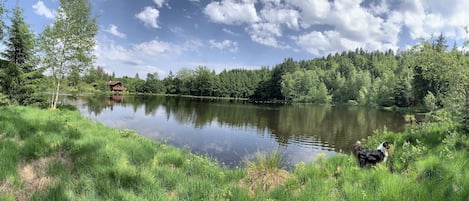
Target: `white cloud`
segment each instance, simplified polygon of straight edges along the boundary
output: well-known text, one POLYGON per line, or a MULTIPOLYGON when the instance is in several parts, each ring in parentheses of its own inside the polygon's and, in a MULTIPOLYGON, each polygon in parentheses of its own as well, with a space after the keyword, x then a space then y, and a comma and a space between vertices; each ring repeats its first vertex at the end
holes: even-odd
POLYGON ((227 50, 233 53, 238 51, 238 43, 235 41, 227 40, 219 41, 213 40, 209 40, 209 43, 211 48, 215 48, 220 50, 229 49, 227 50))
POLYGON ((109 64, 112 64, 116 62, 135 65, 141 64, 142 62, 134 53, 134 52, 120 45, 116 45, 114 41, 105 39, 104 40, 98 41, 95 49, 95 53, 97 56, 98 61, 98 65, 105 66, 109 64))
POLYGON ((462 27, 468 25, 469 13, 467 9, 469 6, 469 1, 457 1, 451 2, 431 0, 424 1, 412 0, 404 1, 400 4, 399 12, 401 12, 403 16, 403 24, 410 30, 410 35, 413 39, 420 38, 427 38, 434 34, 436 35, 440 33, 446 34, 445 36, 457 39, 463 39, 466 35, 462 27))
POLYGON ((189 40, 185 42, 181 49, 181 52, 199 52, 199 49, 204 46, 203 42, 199 40, 189 40))
POLYGON ((241 1, 237 0, 224 0, 220 2, 211 2, 205 7, 204 12, 211 20, 218 23, 228 24, 232 24, 253 23, 259 21, 260 19, 257 14, 256 9, 254 5, 254 1, 245 0, 241 1))
POLYGON ((388 5, 385 0, 379 4, 373 4, 368 8, 361 6, 362 0, 336 0, 330 3, 326 0, 312 1, 302 1, 296 0, 292 3, 300 8, 302 17, 301 22, 304 28, 314 25, 318 25, 326 27, 324 30, 317 29, 308 33, 293 38, 300 47, 312 54, 317 56, 333 52, 338 52, 346 50, 352 50, 359 47, 372 50, 377 50, 398 49, 399 35, 402 29, 402 20, 403 16, 398 12, 390 10, 388 5))
POLYGON ((249 32, 251 39, 255 42, 268 46, 285 49, 290 48, 288 45, 282 44, 278 42, 277 38, 282 36, 282 32, 280 26, 281 25, 270 23, 256 23, 258 24, 253 24, 246 30, 249 32))
POLYGON ((122 33, 123 32, 118 31, 118 27, 116 25, 112 24, 110 24, 109 28, 104 30, 104 31, 109 33, 120 38, 126 38, 126 34, 122 33))
POLYGON ((312 25, 321 24, 322 24, 325 19, 327 19, 327 18, 331 11, 331 6, 328 0, 292 0, 290 3, 298 8, 301 12, 303 26, 306 28, 312 25))
POLYGON ((104 67, 110 72, 119 72, 120 76, 125 75, 132 76, 137 72, 141 75, 146 75, 146 73, 151 73, 158 72, 159 75, 164 77, 168 73, 163 71, 158 67, 168 65, 168 63, 176 58, 183 56, 187 53, 193 54, 198 52, 203 43, 198 40, 189 40, 179 44, 163 41, 156 39, 140 43, 127 46, 118 45, 114 40, 107 39, 105 35, 104 37, 97 41, 97 45, 95 49, 95 54, 97 57, 97 65, 104 67))
POLYGON ((261 16, 268 22, 276 24, 285 24, 288 28, 298 30, 299 28, 299 19, 300 15, 298 11, 296 10, 291 9, 279 8, 275 7, 275 8, 268 7, 261 10, 261 16))
POLYGON ((177 46, 168 42, 160 41, 155 39, 150 41, 137 44, 133 46, 134 51, 145 55, 152 56, 161 56, 167 54, 171 52, 177 52, 179 51, 177 46))
POLYGON ((368 9, 370 13, 372 13, 377 16, 384 15, 388 14, 390 11, 389 6, 386 0, 381 0, 383 1, 372 3, 369 9, 368 9))
POLYGON ((159 16, 159 11, 156 9, 149 6, 148 6, 144 8, 144 10, 134 16, 136 17, 144 23, 144 25, 153 28, 159 28, 158 23, 157 25, 157 20, 159 16))
POLYGON ((323 33, 321 32, 313 31, 313 32, 300 36, 296 40, 298 45, 305 50, 314 55, 324 55, 329 53, 341 51, 346 50, 350 50, 360 46, 361 44, 355 41, 347 39, 340 35, 340 33, 336 31, 327 31, 323 33))
POLYGON ((46 6, 43 1, 39 0, 37 3, 32 6, 35 11, 35 13, 41 16, 43 16, 50 19, 54 19, 55 17, 55 13, 46 6))
POLYGON ((230 35, 237 36, 239 36, 239 34, 232 31, 226 28, 223 28, 222 31, 230 35))
POLYGON ((157 4, 158 7, 162 7, 166 0, 152 0, 156 3, 154 4, 157 4))

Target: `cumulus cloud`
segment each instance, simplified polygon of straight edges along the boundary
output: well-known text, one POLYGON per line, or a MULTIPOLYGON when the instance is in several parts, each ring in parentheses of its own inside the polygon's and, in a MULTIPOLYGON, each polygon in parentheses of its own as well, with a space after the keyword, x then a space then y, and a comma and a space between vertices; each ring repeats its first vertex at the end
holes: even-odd
POLYGON ((307 28, 311 26, 311 25, 322 24, 325 19, 327 19, 327 18, 331 11, 331 6, 328 0, 292 0, 291 3, 293 5, 301 11, 302 21, 302 23, 303 27, 307 28))
POLYGON ((218 23, 227 24, 232 24, 253 23, 259 21, 260 19, 257 14, 256 7, 255 9, 254 1, 245 0, 241 1, 235 0, 224 0, 220 2, 215 1, 210 3, 205 7, 204 12, 211 20, 218 23))
POLYGON ((261 23, 253 24, 249 27, 247 29, 248 33, 249 31, 250 36, 253 41, 264 45, 282 49, 291 48, 287 45, 279 43, 277 39, 277 38, 282 36, 282 32, 279 24, 267 23, 261 23))
POLYGON ((390 11, 388 5, 384 2, 372 5, 368 8, 361 6, 362 0, 337 0, 333 2, 321 1, 293 1, 294 5, 305 9, 300 9, 302 18, 302 26, 306 28, 312 25, 319 25, 329 27, 323 30, 316 30, 298 36, 293 38, 296 42, 298 46, 314 55, 321 55, 333 52, 348 50, 352 50, 358 47, 362 47, 366 49, 377 50, 398 49, 399 35, 402 29, 402 21, 403 17, 398 11, 390 11), (323 12, 312 12, 318 9, 323 12), (373 9, 379 7, 378 11, 373 9))
POLYGON ((46 6, 43 1, 40 0, 35 4, 32 6, 35 11, 35 13, 41 16, 43 16, 50 19, 54 19, 55 17, 55 13, 46 6))
POLYGON ((143 22, 145 26, 147 26, 151 28, 159 28, 158 23, 157 25, 157 20, 159 16, 159 11, 156 9, 149 6, 148 6, 144 8, 144 10, 134 16, 143 22))
POLYGON ((469 1, 455 1, 450 3, 448 2, 432 0, 423 1, 413 0, 401 2, 399 10, 403 16, 403 24, 410 30, 410 36, 414 39, 423 37, 428 38, 432 34, 436 34, 443 33, 447 36, 457 39, 461 39, 466 36, 462 27, 468 25, 469 13, 466 8, 469 7, 469 1))
POLYGON ((173 48, 176 46, 172 44, 171 43, 162 41, 156 39, 149 41, 134 45, 134 51, 140 53, 151 56, 158 56, 166 54, 172 51, 177 51, 177 49, 173 48))
POLYGON ((331 31, 321 32, 313 31, 313 32, 300 36, 296 39, 299 46, 310 53, 314 55, 322 55, 343 50, 350 50, 360 46, 360 43, 346 38, 342 36, 339 32, 335 31, 331 31))
POLYGON ((112 24, 110 24, 109 28, 104 30, 104 31, 109 33, 120 38, 126 38, 126 34, 122 33, 123 32, 118 31, 118 27, 116 25, 112 24))
POLYGON ((273 7, 269 7, 262 10, 261 11, 261 16, 268 22, 276 24, 285 24, 288 28, 298 30, 299 28, 299 19, 300 15, 298 11, 296 10, 283 8, 273 7))
POLYGON ((213 40, 209 40, 209 43, 211 48, 215 48, 220 50, 224 50, 226 49, 231 52, 237 52, 238 48, 238 43, 235 41, 227 40, 219 41, 213 40))

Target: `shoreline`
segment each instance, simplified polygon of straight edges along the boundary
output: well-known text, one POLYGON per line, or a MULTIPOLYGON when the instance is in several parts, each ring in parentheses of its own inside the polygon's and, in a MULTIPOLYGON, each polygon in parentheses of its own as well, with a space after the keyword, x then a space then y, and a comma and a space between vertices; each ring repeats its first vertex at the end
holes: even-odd
POLYGON ((226 169, 209 157, 192 154, 187 150, 177 148, 139 136, 135 131, 113 129, 84 117, 77 111, 62 109, 52 111, 31 107, 9 106, 0 108, 0 199, 5 200, 94 200, 303 200, 360 200, 365 199, 380 200, 384 199, 397 200, 463 200, 469 198, 469 167, 458 162, 467 160, 468 154, 465 150, 469 149, 469 139, 459 132, 457 125, 450 122, 425 124, 410 132, 398 133, 385 132, 366 139, 364 145, 370 147, 384 140, 390 142, 392 151, 387 161, 375 167, 360 169, 352 156, 343 154, 326 158, 322 156, 310 163, 297 163, 294 170, 288 171, 278 168, 282 159, 274 153, 257 157, 244 168, 226 169), (456 146, 446 143, 451 139, 458 139, 461 144, 456 146), (442 153, 454 159, 449 161, 439 160, 442 153), (418 157, 420 160, 407 160, 409 156, 418 157), (267 178, 276 178, 274 182, 267 178))

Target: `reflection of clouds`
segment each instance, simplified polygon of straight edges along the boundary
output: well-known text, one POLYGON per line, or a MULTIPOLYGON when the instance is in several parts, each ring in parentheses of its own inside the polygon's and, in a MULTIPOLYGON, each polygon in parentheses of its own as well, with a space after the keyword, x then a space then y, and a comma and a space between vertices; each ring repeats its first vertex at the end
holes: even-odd
POLYGON ((332 156, 336 154, 334 151, 321 149, 320 147, 311 147, 297 146, 294 148, 289 148, 292 150, 290 150, 286 153, 286 157, 288 158, 290 166, 292 166, 300 162, 303 162, 308 163, 313 161, 317 159, 318 154, 324 153, 327 157, 332 156))
MULTIPOLYGON (((203 150, 207 152, 212 151, 223 152, 227 151, 219 144, 213 143, 208 143, 210 144, 206 144, 203 148, 203 150)), ((226 145, 225 148, 228 148, 226 145)))
POLYGON ((326 153, 328 156, 333 154, 333 151, 323 150, 326 148, 321 146, 321 142, 313 137, 306 139, 294 139, 288 144, 279 148, 279 144, 275 141, 275 137, 268 128, 261 129, 248 125, 240 127, 224 124, 218 121, 213 121, 210 126, 199 128, 194 128, 189 121, 182 125, 179 119, 171 118, 167 118, 166 112, 163 108, 159 108, 156 112, 150 113, 144 111, 145 109, 140 107, 135 110, 131 107, 117 106, 113 110, 105 110, 97 116, 89 117, 114 128, 136 130, 138 133, 151 139, 162 141, 166 139, 169 144, 179 147, 188 147, 193 153, 206 154, 215 158, 222 163, 230 167, 239 166, 244 166, 247 160, 253 160, 258 152, 267 154, 278 149, 283 153, 286 161, 290 167, 299 162, 308 162, 313 161, 318 153, 326 153), (290 143, 296 141, 303 143, 293 144, 290 143))
POLYGON ((136 130, 139 134, 154 140, 163 141, 180 148, 186 148, 192 152, 212 157, 230 167, 245 165, 245 161, 254 159, 256 152, 268 153, 280 149, 284 156, 289 168, 300 162, 308 163, 316 159, 318 154, 325 153, 327 157, 343 150, 347 153, 347 148, 354 144, 347 141, 362 137, 356 134, 367 135, 367 130, 378 127, 384 122, 392 120, 392 117, 383 116, 379 111, 370 111, 360 108, 320 107, 312 106, 269 108, 271 107, 220 103, 200 106, 200 103, 188 102, 183 102, 177 104, 157 105, 162 103, 147 101, 149 102, 133 102, 114 104, 112 108, 105 106, 97 114, 93 115, 88 112, 91 106, 84 104, 78 106, 83 115, 114 128, 136 130), (357 120, 356 112, 361 112, 357 120))

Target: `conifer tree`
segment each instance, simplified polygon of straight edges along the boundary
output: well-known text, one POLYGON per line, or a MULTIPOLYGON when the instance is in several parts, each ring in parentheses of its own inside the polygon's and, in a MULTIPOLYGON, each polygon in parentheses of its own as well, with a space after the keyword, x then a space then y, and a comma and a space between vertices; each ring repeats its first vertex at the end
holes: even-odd
POLYGON ((32 95, 36 87, 37 81, 42 75, 42 71, 35 68, 36 62, 34 52, 35 44, 35 40, 34 36, 25 22, 22 8, 16 7, 13 11, 13 15, 11 18, 11 25, 7 29, 6 39, 4 42, 6 49, 1 56, 7 60, 7 65, 4 66, 0 75, 1 79, 1 85, 4 91, 13 103, 23 104, 27 104, 33 101, 32 95))

